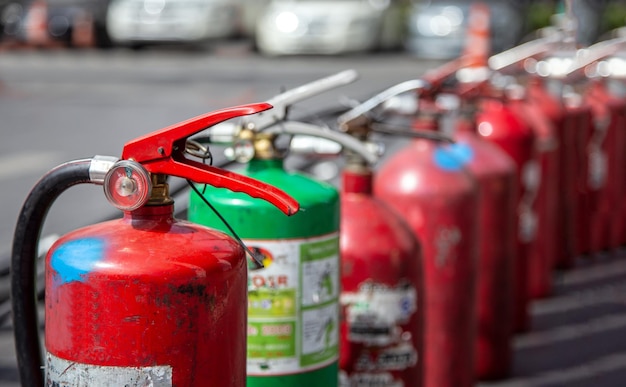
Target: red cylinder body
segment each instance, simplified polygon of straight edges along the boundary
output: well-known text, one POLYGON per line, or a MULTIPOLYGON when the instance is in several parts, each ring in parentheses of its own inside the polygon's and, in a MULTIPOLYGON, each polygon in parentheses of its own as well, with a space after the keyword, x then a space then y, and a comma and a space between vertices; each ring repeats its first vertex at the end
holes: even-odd
POLYGON ((515 226, 516 249, 515 282, 514 327, 517 332, 529 330, 530 322, 528 308, 529 301, 528 286, 528 273, 531 265, 530 260, 538 258, 533 253, 536 236, 537 214, 537 194, 539 186, 538 165, 535 150, 535 136, 529 127, 514 114, 503 102, 493 99, 488 99, 481 102, 480 110, 476 118, 478 134, 483 138, 495 144, 513 159, 517 169, 518 189, 516 197, 516 210, 517 220, 515 226))
POLYGON ((530 127, 535 135, 535 149, 540 166, 540 175, 539 188, 537 194, 537 236, 534 247, 531 251, 533 257, 529 259, 528 280, 528 290, 530 299, 544 298, 552 294, 552 279, 559 232, 557 228, 557 204, 559 160, 559 148, 556 130, 553 124, 543 112, 539 106, 525 99, 513 99, 508 101, 507 105, 516 116, 526 122, 530 127))
MULTIPOLYGON (((616 133, 616 143, 617 149, 615 163, 615 174, 610 178, 622 183, 620 188, 619 186, 617 210, 614 212, 615 224, 615 241, 623 246, 626 245, 626 131, 622 125, 616 133), (619 207, 618 203, 621 203, 621 211, 619 207)), ((611 77, 604 82, 606 92, 616 99, 618 103, 626 100, 626 80, 622 77, 611 77)))
POLYGON ((597 210, 598 199, 605 183, 590 174, 590 154, 592 139, 596 136, 591 107, 582 100, 580 95, 576 94, 565 101, 566 111, 564 126, 567 130, 573 131, 573 144, 574 148, 573 163, 570 167, 574 169, 575 187, 575 202, 577 206, 574 217, 575 231, 574 258, 587 254, 594 253, 598 247, 592 244, 592 236, 600 230, 594 230, 594 215, 597 210), (596 181, 592 183, 592 179, 596 181))
POLYGON ((550 91, 545 80, 533 79, 528 83, 527 90, 528 102, 540 110, 541 114, 548 118, 556 133, 558 149, 557 196, 556 216, 557 238, 556 251, 554 257, 554 266, 560 268, 568 268, 573 265, 576 253, 576 213, 578 209, 577 200, 576 174, 573 166, 575 162, 575 129, 566 125, 566 110, 560 97, 559 81, 554 81, 556 90, 550 91))
POLYGON ((596 137, 592 138, 595 163, 590 164, 590 176, 592 184, 597 183, 599 187, 599 195, 596 210, 593 216, 591 231, 592 245, 595 251, 617 249, 623 242, 622 221, 626 216, 625 212, 626 174, 626 96, 622 95, 624 87, 619 79, 591 82, 586 94, 586 101, 592 106, 596 123, 596 137), (618 88, 609 88, 612 84, 618 88))
POLYGON ((453 146, 465 161, 465 166, 478 183, 479 196, 478 209, 479 226, 478 263, 478 284, 477 299, 478 333, 476 345, 476 374, 479 379, 500 379, 509 375, 512 361, 513 311, 514 300, 515 234, 517 185, 516 166, 509 156, 493 144, 480 138, 475 132, 474 121, 464 117, 459 119, 455 127, 454 138, 456 142, 453 146))
POLYGON ((122 219, 90 226, 70 233, 59 240, 48 253, 46 264, 46 325, 45 338, 47 353, 46 377, 49 383, 63 385, 77 385, 77 379, 88 385, 149 385, 156 384, 180 386, 244 386, 246 373, 247 268, 243 249, 231 238, 221 232, 173 219, 173 205, 147 206, 125 214, 122 219))
MULTIPOLYGON (((424 385, 430 387, 458 387, 473 386, 475 379, 476 301, 477 241, 478 224, 477 209, 478 192, 475 182, 450 150, 426 140, 412 140, 408 146, 398 152, 381 167, 374 181, 374 193, 402 215, 420 241, 424 263, 425 332, 424 353, 424 385)), ((435 122, 427 118, 424 124, 416 125, 416 128, 433 128, 435 122)))
POLYGON ((343 173, 343 187, 341 197, 341 218, 340 239, 342 278, 340 368, 346 386, 362 385, 409 386, 422 387, 423 369, 423 281, 421 253, 418 242, 408 225, 392 210, 380 200, 372 196, 372 175, 370 170, 351 170, 349 166, 343 173))

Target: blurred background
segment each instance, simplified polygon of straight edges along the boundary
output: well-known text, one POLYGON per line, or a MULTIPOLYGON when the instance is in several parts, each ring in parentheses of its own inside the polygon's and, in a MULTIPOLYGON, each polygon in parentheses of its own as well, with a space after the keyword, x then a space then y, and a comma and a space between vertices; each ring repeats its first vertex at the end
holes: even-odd
MULTIPOLYGON (((237 40, 249 44, 250 48, 264 55, 320 54, 330 55, 391 50, 400 50, 420 58, 447 59, 457 56, 462 45, 471 0, 142 0, 0 0, 0 45, 5 48, 36 47, 93 47, 104 49, 119 47, 138 49, 156 45, 192 45, 201 50, 214 41, 237 40)), ((491 22, 493 52, 499 52, 531 38, 539 29, 550 25, 552 15, 562 11, 563 3, 556 0, 487 0, 493 15, 491 22)), ((591 44, 616 27, 622 25, 626 14, 626 0, 574 0, 574 7, 579 26, 578 39, 581 44, 591 44)))

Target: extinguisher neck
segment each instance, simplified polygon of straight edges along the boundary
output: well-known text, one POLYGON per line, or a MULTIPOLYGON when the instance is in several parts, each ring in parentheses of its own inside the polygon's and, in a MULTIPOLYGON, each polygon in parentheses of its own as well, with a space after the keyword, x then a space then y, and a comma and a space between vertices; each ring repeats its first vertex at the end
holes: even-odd
POLYGON ((150 174, 152 186, 148 202, 144 205, 134 210, 124 212, 124 219, 133 221, 134 223, 137 221, 146 220, 155 221, 172 219, 174 210, 174 202, 169 193, 169 186, 167 182, 167 175, 159 174, 150 174))
MULTIPOLYGON (((368 160, 362 154, 344 146, 343 153, 345 159, 346 165, 345 169, 353 171, 358 171, 359 173, 363 171, 370 171, 368 160)), ((369 126, 367 127, 363 127, 359 130, 353 131, 348 132, 352 137, 360 141, 365 142, 367 141, 369 130, 370 132, 369 126)))
POLYGON ((169 229, 171 224, 174 219, 174 206, 172 201, 171 203, 160 205, 146 205, 132 211, 128 211, 124 212, 124 220, 132 223, 133 227, 138 228, 143 228, 157 231, 162 228, 165 229, 169 229))
POLYGON ((423 113, 413 120, 411 125, 414 130, 433 131, 439 131, 439 118, 437 115, 429 113, 423 113))
POLYGON ((281 159, 284 157, 284 153, 277 149, 276 142, 277 137, 275 134, 267 133, 261 133, 253 132, 253 145, 255 154, 254 159, 269 160, 281 159))
POLYGON ((372 170, 367 167, 347 166, 342 173, 342 193, 356 193, 368 195, 372 195, 373 175, 372 170))
POLYGON ((169 194, 169 186, 167 182, 167 175, 161 174, 151 174, 151 179, 152 187, 149 199, 145 206, 158 206, 169 205, 173 204, 173 200, 169 194))

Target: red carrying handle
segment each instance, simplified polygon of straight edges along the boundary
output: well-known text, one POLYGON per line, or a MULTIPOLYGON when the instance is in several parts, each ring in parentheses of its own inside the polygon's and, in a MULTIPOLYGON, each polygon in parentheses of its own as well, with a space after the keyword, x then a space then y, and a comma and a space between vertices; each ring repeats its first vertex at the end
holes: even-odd
POLYGON ((219 110, 195 117, 167 127, 130 141, 123 148, 122 159, 133 160, 142 164, 148 172, 155 174, 164 174, 188 179, 198 183, 204 183, 220 188, 226 188, 236 192, 242 192, 256 198, 266 200, 288 215, 293 215, 298 211, 299 205, 297 201, 280 189, 257 180, 232 172, 187 159, 184 154, 187 138, 209 127, 233 118, 257 113, 273 108, 269 103, 259 103, 233 107, 219 110))

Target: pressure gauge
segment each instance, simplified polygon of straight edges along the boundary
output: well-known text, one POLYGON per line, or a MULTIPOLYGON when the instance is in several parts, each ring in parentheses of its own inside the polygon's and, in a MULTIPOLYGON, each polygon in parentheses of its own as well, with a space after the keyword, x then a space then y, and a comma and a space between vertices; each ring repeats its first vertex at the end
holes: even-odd
POLYGON ((152 186, 149 172, 140 164, 136 162, 127 160, 121 160, 114 165, 105 176, 104 187, 105 194, 110 203, 121 210, 126 211, 132 211, 144 205, 150 197, 152 186))

